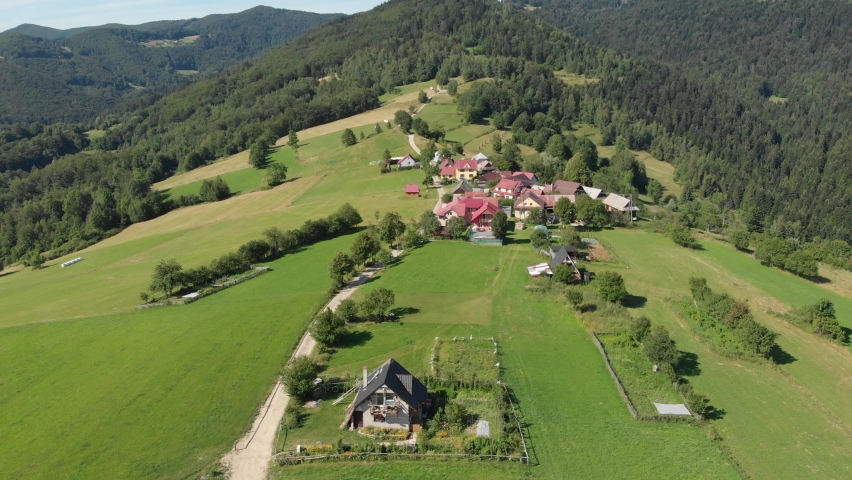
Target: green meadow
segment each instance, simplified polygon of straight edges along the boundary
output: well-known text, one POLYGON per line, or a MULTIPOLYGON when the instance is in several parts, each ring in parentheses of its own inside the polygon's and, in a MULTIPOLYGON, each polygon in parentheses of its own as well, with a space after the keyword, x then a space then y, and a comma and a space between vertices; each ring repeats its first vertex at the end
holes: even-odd
POLYGON ((299 333, 322 303, 329 281, 324 266, 337 251, 350 247, 352 235, 319 244, 272 262, 272 272, 194 303, 184 306, 132 311, 132 298, 122 313, 0 329, 0 383, 0 442, 5 446, 0 461, 2 478, 180 478, 190 476, 217 460, 245 430, 299 333))
MULTIPOLYGON (((411 252, 357 293, 358 297, 372 288, 387 287, 397 292, 397 306, 409 312, 393 323, 353 325, 352 343, 331 355, 327 373, 359 375, 362 364, 374 368, 392 356, 415 374, 428 372, 430 352, 436 336, 449 341, 455 336, 495 337, 499 345, 502 376, 515 394, 531 447, 531 465, 455 462, 380 462, 336 463, 275 467, 274 478, 425 478, 437 472, 481 478, 736 478, 738 473, 707 436, 704 429, 696 426, 633 421, 587 332, 563 305, 549 298, 526 292, 526 265, 539 260, 524 243, 499 248, 475 246, 458 242, 433 242, 411 252), (436 316, 430 311, 459 303, 458 294, 476 301, 482 313, 472 319, 462 312, 436 316)), ((334 442, 339 438, 350 439, 350 432, 338 431, 343 409, 327 404, 313 422, 309 416, 306 426, 290 432, 290 441, 334 442), (339 409, 341 417, 329 415, 339 409)))
POLYGON ((698 355, 698 364, 689 370, 687 377, 698 391, 706 394, 717 411, 711 421, 746 472, 754 478, 841 478, 850 476, 849 460, 852 449, 852 412, 846 400, 852 395, 852 358, 848 346, 841 347, 791 325, 772 314, 825 297, 834 301, 838 319, 847 328, 852 325, 852 301, 816 284, 761 264, 725 244, 702 241, 700 250, 683 249, 663 236, 636 229, 620 229, 593 233, 603 240, 620 262, 614 265, 590 264, 591 270, 609 268, 624 276, 629 292, 638 298, 635 316, 644 315, 669 329, 680 350, 698 355), (701 342, 678 315, 672 301, 689 296, 688 279, 693 276, 706 278, 714 290, 724 291, 739 299, 747 300, 757 320, 780 335, 776 342, 782 350, 777 365, 729 359, 717 354, 701 342))

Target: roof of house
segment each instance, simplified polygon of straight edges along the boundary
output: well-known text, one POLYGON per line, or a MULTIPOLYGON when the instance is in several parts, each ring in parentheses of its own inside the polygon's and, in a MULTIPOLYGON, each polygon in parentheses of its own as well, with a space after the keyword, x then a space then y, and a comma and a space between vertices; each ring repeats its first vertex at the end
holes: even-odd
MULTIPOLYGON (((571 254, 577 255, 578 250, 575 246, 556 246, 550 248, 550 252, 552 259, 549 266, 553 269, 569 260, 571 254)), ((575 269, 576 271, 576 266, 571 262, 575 269)))
POLYGON ((603 190, 591 187, 583 186, 582 188, 590 198, 595 199, 596 199, 601 195, 602 191, 603 190))
POLYGON ((544 208, 546 205, 545 201, 536 193, 531 190, 526 190, 518 197, 515 203, 514 208, 522 210, 529 208, 544 208), (531 200, 536 203, 539 207, 524 207, 520 205, 528 200, 531 200))
POLYGON ((407 154, 404 158, 403 156, 400 160, 399 159, 400 163, 408 159, 410 159, 414 161, 416 163, 419 161, 410 154, 407 154))
POLYGON ((512 178, 519 180, 525 179, 527 180, 532 181, 536 178, 534 173, 528 172, 513 172, 512 174, 512 178))
POLYGON ((446 158, 440 163, 440 167, 443 168, 448 166, 452 166, 454 165, 454 161, 450 158, 446 158))
POLYGON ((427 402, 427 389, 421 382, 397 362, 392 357, 368 376, 367 385, 359 389, 353 405, 359 405, 384 385, 395 393, 402 401, 411 406, 418 407, 420 402, 427 402))
POLYGON ((613 193, 610 193, 603 201, 604 204, 609 206, 614 209, 621 211, 626 211, 631 203, 630 199, 613 193))
POLYGON ((500 189, 514 191, 518 190, 522 185, 520 181, 506 178, 503 178, 496 184, 495 189, 500 189))
POLYGON ((464 196, 467 197, 488 197, 488 192, 482 191, 470 191, 468 192, 464 192, 464 196))
POLYGON ((473 187, 468 183, 466 179, 462 179, 460 183, 456 186, 450 189, 448 193, 455 194, 462 194, 468 192, 473 192, 473 187))
POLYGON ((578 182, 574 182, 561 180, 555 180, 552 184, 545 187, 545 193, 561 194, 566 195, 576 195, 577 191, 581 189, 582 185, 578 182))
POLYGON ((476 160, 468 159, 459 159, 455 164, 456 169, 472 170, 476 170, 478 165, 476 160))
POLYGON ((502 210, 499 205, 489 202, 484 202, 480 208, 470 215, 469 221, 474 222, 480 218, 481 216, 489 214, 493 216, 497 212, 502 210))
POLYGON ((482 208, 484 204, 491 204, 496 207, 499 206, 498 202, 496 198, 488 197, 484 198, 480 197, 459 197, 452 202, 441 207, 436 213, 439 218, 447 215, 451 211, 457 215, 470 220, 468 214, 473 214, 482 208))
POLYGON ((472 157, 472 159, 479 161, 482 160, 489 160, 489 157, 480 152, 472 157))
POLYGON ((440 175, 445 176, 454 176, 456 172, 456 167, 452 166, 442 166, 440 170, 440 175))
POLYGON ((492 171, 484 174, 479 177, 487 181, 498 180, 505 178, 502 176, 500 171, 492 171))
POLYGON ((418 193, 419 195, 420 189, 419 185, 415 184, 407 184, 405 188, 405 193, 418 193))

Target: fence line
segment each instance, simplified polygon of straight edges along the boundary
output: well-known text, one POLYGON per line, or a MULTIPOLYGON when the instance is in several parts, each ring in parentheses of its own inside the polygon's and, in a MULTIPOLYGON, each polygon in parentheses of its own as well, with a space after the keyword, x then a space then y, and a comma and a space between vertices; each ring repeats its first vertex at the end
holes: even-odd
POLYGON ((502 388, 503 387, 510 404, 517 426, 519 430, 519 434, 521 437, 525 455, 524 454, 525 462, 523 462, 529 464, 529 455, 522 428, 520 423, 519 418, 507 386, 501 383, 502 388))
MULTIPOLYGON (((312 456, 288 456, 281 458, 280 462, 295 463, 305 463, 319 460, 356 459, 359 457, 381 456, 390 457, 415 457, 448 458, 462 459, 463 458, 481 459, 516 460, 528 464, 530 460, 528 456, 483 455, 475 454, 439 454, 417 453, 390 453, 368 452, 363 452, 359 453, 335 454, 312 456)), ((289 452, 282 452, 273 456, 273 460, 289 454, 289 452)))
POLYGON ((597 333, 592 332, 593 339, 596 346, 603 358, 606 366, 616 385, 619 393, 627 406, 632 417, 636 419, 639 417, 631 401, 627 395, 618 376, 615 372, 611 365, 607 354, 600 341, 599 341, 597 333))

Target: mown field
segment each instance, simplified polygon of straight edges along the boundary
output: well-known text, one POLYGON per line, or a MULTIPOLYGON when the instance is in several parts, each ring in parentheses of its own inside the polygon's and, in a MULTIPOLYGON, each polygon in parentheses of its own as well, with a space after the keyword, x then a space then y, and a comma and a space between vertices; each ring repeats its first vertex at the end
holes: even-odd
MULTIPOLYGON (((526 292, 526 265, 538 260, 524 243, 499 248, 474 246, 456 242, 433 242, 404 256, 402 261, 365 286, 362 295, 370 288, 387 287, 397 292, 397 307, 419 310, 404 316, 398 322, 356 327, 358 341, 331 356, 328 372, 358 375, 362 364, 373 368, 392 356, 414 373, 428 371, 429 354, 436 336, 449 339, 457 335, 494 336, 499 343, 504 380, 514 389, 532 445, 532 465, 448 462, 359 463, 355 465, 337 463, 279 467, 273 471, 275 478, 426 478, 437 473, 480 478, 737 478, 737 474, 700 426, 635 422, 630 416, 585 329, 558 302, 526 292), (444 304, 455 304, 460 293, 479 303, 482 312, 472 320, 463 311, 435 316, 431 309, 445 310, 444 304)), ((342 435, 329 420, 315 441, 333 442, 342 435)), ((294 434, 302 441, 311 440, 311 422, 294 434)))
MULTIPOLYGON (((132 312, 133 298, 126 299, 122 313, 0 329, 0 439, 4 452, 0 457, 0 478, 180 478, 189 476, 218 459, 243 432, 269 388, 289 348, 323 300, 330 281, 323 265, 338 251, 351 245, 352 235, 319 244, 272 262, 272 272, 189 305, 132 312)), ((25 271, 11 277, 30 275, 25 271)))
POLYGON ((669 328, 680 350, 697 354, 698 364, 687 376, 697 390, 708 395, 711 405, 720 410, 712 422, 745 470, 754 478, 844 478, 850 475, 852 412, 846 401, 852 393, 852 358, 848 346, 838 346, 784 322, 768 312, 781 311, 825 297, 834 301, 838 320, 847 328, 852 326, 852 301, 821 286, 779 270, 764 266, 726 244, 704 241, 700 250, 683 250, 665 237, 636 229, 607 231, 596 233, 623 263, 598 269, 612 268, 624 276, 629 292, 640 299, 635 315, 645 315, 669 328), (780 335, 776 341, 783 351, 778 366, 724 358, 713 352, 698 339, 674 310, 670 300, 689 295, 688 280, 692 276, 706 277, 714 290, 721 290, 749 302, 756 319, 780 335))

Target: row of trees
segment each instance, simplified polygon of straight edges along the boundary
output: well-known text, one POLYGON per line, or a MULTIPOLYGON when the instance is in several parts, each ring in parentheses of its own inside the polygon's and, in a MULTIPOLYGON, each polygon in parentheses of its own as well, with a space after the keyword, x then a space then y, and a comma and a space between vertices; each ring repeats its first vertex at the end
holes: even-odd
POLYGON ((719 294, 712 292, 704 278, 689 278, 690 289, 695 306, 695 319, 709 339, 724 349, 745 354, 769 358, 775 346, 775 339, 777 335, 755 321, 746 302, 736 300, 726 294, 719 294))
MULTIPOLYGON (((185 270, 175 259, 163 260, 154 268, 149 289, 151 293, 161 293, 168 298, 176 288, 199 288, 210 284, 216 279, 244 271, 251 265, 282 255, 301 247, 349 233, 363 220, 355 208, 345 203, 338 211, 328 217, 315 220, 307 220, 300 228, 286 231, 271 227, 263 232, 264 238, 250 241, 239 247, 236 251, 228 253, 213 261, 209 265, 185 270)), ((141 295, 143 301, 149 300, 146 292, 141 295)))

